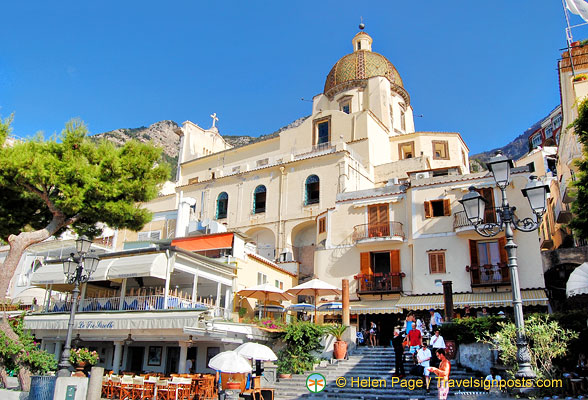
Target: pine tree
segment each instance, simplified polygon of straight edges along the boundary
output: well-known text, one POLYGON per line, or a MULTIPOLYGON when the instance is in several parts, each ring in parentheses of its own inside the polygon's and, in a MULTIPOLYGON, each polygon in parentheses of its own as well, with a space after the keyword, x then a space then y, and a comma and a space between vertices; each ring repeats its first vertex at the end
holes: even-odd
POLYGON ((588 239, 588 98, 580 103, 578 107, 578 117, 573 123, 574 130, 582 146, 583 159, 575 162, 579 170, 577 174, 577 179, 573 184, 575 197, 571 208, 573 216, 572 220, 568 225, 573 229, 574 233, 577 238, 588 239))

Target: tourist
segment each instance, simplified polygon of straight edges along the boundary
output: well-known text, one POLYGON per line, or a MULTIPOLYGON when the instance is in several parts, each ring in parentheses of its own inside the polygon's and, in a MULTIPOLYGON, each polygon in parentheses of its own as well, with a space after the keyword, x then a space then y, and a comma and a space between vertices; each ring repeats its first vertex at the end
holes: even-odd
POLYGON ((429 325, 430 331, 431 332, 433 332, 438 329, 438 328, 443 322, 443 320, 440 314, 433 309, 432 308, 429 310, 431 316, 429 325))
POLYGON ((417 329, 413 329, 408 333, 409 349, 410 353, 414 355, 418 349, 419 349, 422 344, 422 337, 421 332, 417 329))
POLYGON ((478 317, 488 317, 489 315, 489 313, 488 313, 486 308, 484 307, 483 307, 481 312, 478 312, 478 317))
POLYGON ((430 381, 430 372, 428 369, 430 366, 431 352, 428 348, 426 343, 423 343, 422 347, 417 353, 417 360, 418 364, 424 368, 423 374, 426 386, 426 392, 430 394, 430 387, 429 389, 430 381))
POLYGON ((501 381, 502 377, 498 374, 496 369, 495 368, 491 368, 490 370, 490 374, 485 377, 485 380, 493 382, 490 388, 488 388, 488 391, 492 393, 499 393, 500 391, 500 385, 499 381, 501 381))
POLYGON ((425 327, 423 321, 419 318, 417 318, 416 321, 416 329, 418 329, 421 333, 421 335, 424 335, 425 333, 424 331, 425 327))
POLYGON ((430 339, 430 344, 432 348, 433 356, 432 365, 436 367, 440 366, 439 365, 439 360, 436 355, 436 350, 439 349, 445 349, 446 347, 443 336, 440 335, 440 331, 436 329, 434 336, 430 339))
POLYGON ((187 359, 186 362, 185 369, 185 373, 188 374, 193 372, 193 368, 194 364, 192 359, 187 359))
POLYGON ((373 347, 377 346, 376 345, 376 341, 377 325, 372 321, 370 322, 369 339, 369 345, 371 345, 373 347))
POLYGON ((414 314, 411 312, 410 311, 407 315, 405 322, 405 331, 407 335, 408 335, 413 328, 413 327, 415 320, 414 314))
POLYGON ((404 354, 403 338, 400 334, 399 330, 396 327, 394 330, 393 339, 391 340, 395 355, 395 365, 396 367, 394 376, 401 377, 405 377, 404 362, 403 356, 404 354))
POLYGON ((448 381, 451 368, 451 364, 445 355, 445 350, 439 348, 436 352, 437 357, 440 361, 440 368, 430 367, 428 369, 429 371, 435 373, 438 377, 443 379, 438 379, 438 400, 446 400, 448 395, 449 390, 449 386, 448 381))

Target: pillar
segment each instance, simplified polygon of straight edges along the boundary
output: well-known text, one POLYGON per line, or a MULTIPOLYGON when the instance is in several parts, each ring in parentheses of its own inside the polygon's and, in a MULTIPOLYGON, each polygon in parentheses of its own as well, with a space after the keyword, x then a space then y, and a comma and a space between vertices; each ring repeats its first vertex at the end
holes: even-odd
POLYGON ((60 361, 62 351, 63 343, 60 341, 56 341, 55 346, 54 353, 56 360, 60 361))
POLYGON ((117 342, 114 342, 114 352, 112 369, 114 374, 118 374, 120 371, 121 358, 122 354, 123 344, 122 340, 117 342))
POLYGON ((124 308, 124 303, 126 291, 127 278, 123 278, 121 286, 121 292, 119 300, 119 310, 123 310, 124 308))
POLYGON ((220 303, 221 293, 222 285, 219 281, 217 284, 217 289, 215 305, 217 308, 220 307, 220 303))
POLYGON ((192 301, 195 302, 196 302, 197 294, 198 294, 197 290, 198 280, 198 276, 196 273, 193 278, 192 297, 192 301))
POLYGON ((188 349, 188 344, 185 342, 180 342, 180 347, 179 364, 177 373, 182 374, 186 372, 186 365, 188 349))
POLYGON ((453 315, 453 304, 452 281, 443 281, 443 290, 444 300, 445 312, 444 321, 448 322, 452 321, 453 315))
POLYGON ((350 326, 350 320, 349 297, 349 279, 342 279, 342 314, 343 312, 342 321, 343 326, 350 326))
POLYGON ((81 292, 78 307, 77 311, 79 312, 83 311, 84 305, 85 305, 84 302, 86 293, 87 283, 83 283, 81 286, 81 292))

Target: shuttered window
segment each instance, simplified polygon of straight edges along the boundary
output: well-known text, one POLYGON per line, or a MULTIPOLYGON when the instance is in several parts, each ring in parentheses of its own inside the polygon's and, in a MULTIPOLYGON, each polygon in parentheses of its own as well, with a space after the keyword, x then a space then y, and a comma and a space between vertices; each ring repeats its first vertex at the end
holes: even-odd
POLYGON ((440 199, 438 200, 424 201, 424 206, 425 218, 439 217, 444 216, 451 216, 451 203, 449 199, 440 199))
POLYGON ((446 273, 445 252, 429 252, 429 268, 431 274, 440 273, 446 273))
POLYGON ((319 226, 318 233, 321 234, 325 232, 326 230, 326 218, 322 217, 324 218, 320 218, 318 222, 319 222, 319 226))

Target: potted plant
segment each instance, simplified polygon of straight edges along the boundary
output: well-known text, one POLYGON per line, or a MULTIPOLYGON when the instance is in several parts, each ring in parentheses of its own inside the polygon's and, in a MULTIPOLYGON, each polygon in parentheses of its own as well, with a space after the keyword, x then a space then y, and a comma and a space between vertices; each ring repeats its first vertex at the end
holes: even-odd
POLYGON ((86 348, 79 348, 77 349, 72 349, 70 355, 69 361, 76 366, 76 370, 81 371, 88 365, 93 365, 97 363, 99 359, 99 354, 95 351, 91 351, 86 348))
POLYGON ((344 359, 347 351, 347 344, 342 338, 343 334, 346 330, 348 326, 342 325, 332 325, 327 328, 327 332, 335 337, 336 340, 334 344, 333 353, 334 358, 338 360, 344 359))
POLYGON ((242 307, 240 307, 238 312, 239 320, 240 324, 242 322, 244 317, 245 317, 247 310, 246 308, 242 307))
POLYGON ((278 359, 277 363, 278 367, 277 369, 278 377, 281 379, 291 379, 292 377, 293 368, 292 363, 292 358, 289 357, 291 356, 285 356, 285 353, 284 356, 278 359))
POLYGON ((585 81, 588 80, 588 75, 586 74, 579 74, 575 76, 574 75, 573 82, 585 81))
POLYGON ((229 390, 240 390, 241 388, 241 382, 237 381, 233 379, 233 375, 231 374, 228 379, 226 385, 226 389, 229 390))

